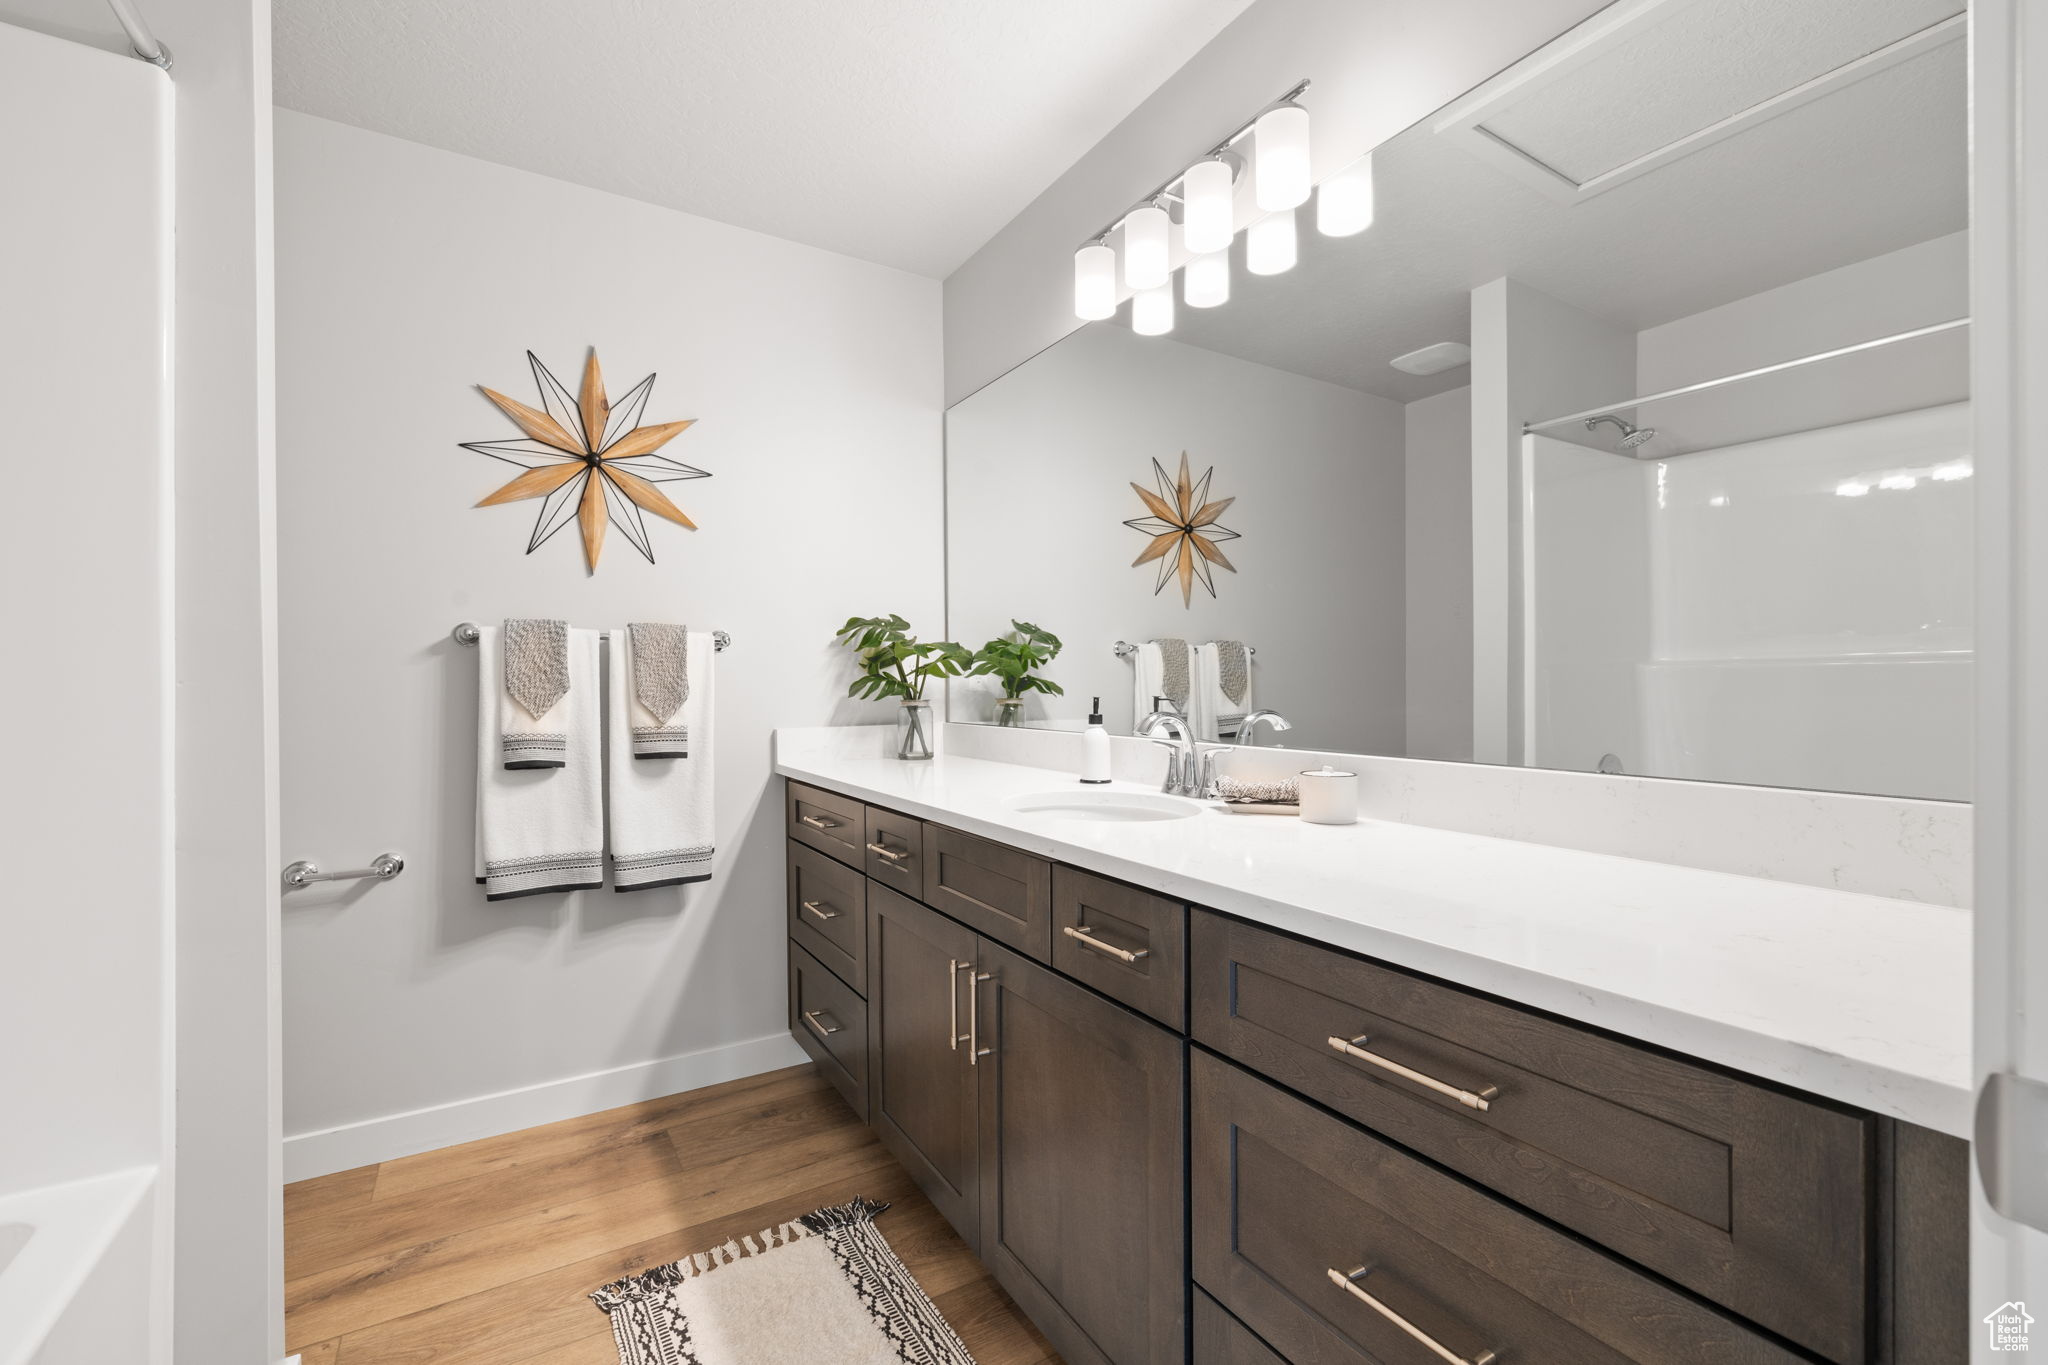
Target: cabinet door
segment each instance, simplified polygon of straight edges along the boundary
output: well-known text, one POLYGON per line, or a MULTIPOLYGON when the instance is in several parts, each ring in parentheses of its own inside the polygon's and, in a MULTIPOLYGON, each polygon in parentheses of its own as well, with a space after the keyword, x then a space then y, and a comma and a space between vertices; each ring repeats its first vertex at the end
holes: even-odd
POLYGON ((978 1247, 979 1174, 975 1079, 969 1048, 967 1001, 978 940, 970 930, 876 883, 868 884, 869 1085, 870 1120, 882 1140, 971 1247, 978 1247))
POLYGON ((1180 1365, 1185 1360, 1187 1276, 1184 1255, 1183 1085, 1186 1046, 1178 1036, 1009 950, 983 940, 978 985, 978 1076, 981 1119, 981 1254, 995 1276, 1050 1340, 1068 1365, 1180 1365))

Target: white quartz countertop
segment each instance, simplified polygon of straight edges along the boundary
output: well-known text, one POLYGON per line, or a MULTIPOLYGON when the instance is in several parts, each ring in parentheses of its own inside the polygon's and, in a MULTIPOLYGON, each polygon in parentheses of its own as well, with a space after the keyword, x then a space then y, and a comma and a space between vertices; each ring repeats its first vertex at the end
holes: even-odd
POLYGON ((1312 826, 1292 817, 1235 815, 1210 807, 1194 818, 1150 823, 1098 823, 1019 813, 1009 800, 1034 793, 1155 790, 1127 782, 1084 789, 1070 773, 945 754, 927 763, 837 754, 830 745, 779 743, 776 772, 1068 863, 1833 1100, 1966 1138, 1971 1128, 1971 929, 1969 911, 1371 819, 1346 827, 1312 826))

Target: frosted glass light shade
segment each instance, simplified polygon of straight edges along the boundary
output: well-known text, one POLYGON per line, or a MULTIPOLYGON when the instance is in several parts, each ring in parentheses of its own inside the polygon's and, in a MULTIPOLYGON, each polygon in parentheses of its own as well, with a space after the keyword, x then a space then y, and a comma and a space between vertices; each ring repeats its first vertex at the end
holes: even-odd
POLYGON ((1211 158, 1187 169, 1183 178, 1184 213, 1183 241, 1187 251, 1198 256, 1227 249, 1234 235, 1232 170, 1229 163, 1211 158))
POLYGON ((1255 223, 1249 231, 1247 243, 1247 266, 1251 273, 1264 276, 1284 273, 1297 263, 1297 247, 1294 212, 1290 210, 1271 214, 1255 223))
POLYGON ((1226 249, 1196 257, 1188 261, 1183 271, 1183 300, 1189 307, 1200 308, 1212 307, 1228 302, 1230 287, 1229 254, 1226 249))
POLYGON ((1367 156, 1351 167, 1324 181, 1317 191, 1317 228, 1324 236, 1339 237, 1354 235, 1372 224, 1374 213, 1374 193, 1371 158, 1367 156))
POLYGON ((1130 212, 1124 223, 1124 261, 1125 283, 1135 291, 1153 289, 1166 283, 1169 271, 1169 217, 1163 208, 1149 205, 1130 212))
POLYGON ((1256 206, 1269 212, 1294 208, 1307 200, 1310 194, 1309 113, 1297 105, 1283 105, 1260 116, 1254 126, 1254 177, 1256 206))
POLYGON ((1174 323, 1174 307, 1173 292, 1169 282, 1134 295, 1132 320, 1134 331, 1140 335, 1149 336, 1162 335, 1171 331, 1174 323))
POLYGON ((1098 243, 1080 248, 1074 256, 1074 307, 1077 317, 1086 320, 1102 320, 1113 316, 1117 305, 1115 252, 1106 245, 1098 243))

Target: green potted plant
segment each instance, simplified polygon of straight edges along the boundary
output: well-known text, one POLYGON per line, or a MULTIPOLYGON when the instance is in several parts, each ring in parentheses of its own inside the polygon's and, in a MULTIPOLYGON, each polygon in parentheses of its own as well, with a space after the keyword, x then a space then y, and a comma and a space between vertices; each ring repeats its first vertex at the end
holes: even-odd
POLYGON ((959 676, 971 665, 974 656, 957 642, 922 642, 911 635, 909 622, 897 614, 884 617, 850 618, 834 637, 858 652, 862 672, 848 688, 848 695, 863 699, 898 698, 902 703, 897 722, 898 758, 908 760, 932 758, 934 729, 924 690, 929 679, 959 676))
POLYGON ((996 704, 998 726, 1017 727, 1024 694, 1034 691, 1049 695, 1064 695, 1062 686, 1036 673, 1059 655, 1063 644, 1056 636, 1034 624, 1013 620, 1011 633, 986 642, 972 657, 971 676, 989 676, 998 679, 1003 694, 996 704))

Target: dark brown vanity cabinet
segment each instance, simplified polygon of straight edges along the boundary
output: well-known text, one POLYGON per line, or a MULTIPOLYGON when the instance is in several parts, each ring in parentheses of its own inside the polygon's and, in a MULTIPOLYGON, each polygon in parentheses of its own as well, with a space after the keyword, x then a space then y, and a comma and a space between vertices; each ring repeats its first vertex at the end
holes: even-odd
POLYGON ((1544 1365, 1958 1365, 1967 1358, 1967 1146, 1958 1140, 1756 1081, 1577 1024, 840 795, 790 784, 791 1030, 1070 1365, 1544 1365))

